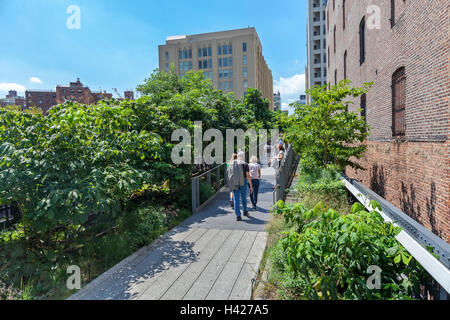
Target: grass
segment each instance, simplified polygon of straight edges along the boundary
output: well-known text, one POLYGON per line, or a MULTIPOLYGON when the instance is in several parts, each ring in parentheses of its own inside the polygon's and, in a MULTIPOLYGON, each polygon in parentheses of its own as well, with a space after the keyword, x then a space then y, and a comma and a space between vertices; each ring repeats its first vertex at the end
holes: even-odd
POLYGON ((261 290, 257 292, 258 295, 262 295, 265 299, 271 300, 275 298, 276 289, 276 281, 271 281, 271 277, 273 274, 271 263, 271 257, 272 257, 274 248, 278 242, 281 236, 281 233, 287 229, 286 221, 280 216, 274 216, 271 220, 266 226, 266 230, 268 233, 268 237, 266 249, 263 256, 259 273, 257 277, 258 281, 263 281, 261 288, 261 290), (263 275, 264 271, 268 272, 269 278, 264 282, 263 275))

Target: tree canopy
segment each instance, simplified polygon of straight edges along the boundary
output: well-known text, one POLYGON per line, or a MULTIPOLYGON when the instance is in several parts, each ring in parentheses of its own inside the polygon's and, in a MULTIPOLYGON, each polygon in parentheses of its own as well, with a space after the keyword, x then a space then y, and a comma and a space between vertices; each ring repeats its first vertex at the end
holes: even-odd
POLYGON ((331 164, 335 165, 342 169, 348 166, 358 169, 363 169, 355 160, 362 157, 367 147, 362 143, 368 135, 369 129, 364 118, 357 113, 348 111, 348 107, 357 98, 368 91, 372 84, 367 82, 361 87, 350 87, 350 81, 344 80, 328 89, 327 85, 315 87, 307 90, 312 102, 306 105, 294 104, 295 112, 289 121, 289 127, 286 133, 288 139, 293 145, 295 149, 302 157, 304 162, 312 166, 325 167, 331 164))

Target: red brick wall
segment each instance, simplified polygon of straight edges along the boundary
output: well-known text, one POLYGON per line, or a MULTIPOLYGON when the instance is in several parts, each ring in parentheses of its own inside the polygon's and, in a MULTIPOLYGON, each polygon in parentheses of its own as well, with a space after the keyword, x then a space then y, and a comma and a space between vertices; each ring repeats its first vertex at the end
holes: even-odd
POLYGON ((52 91, 26 91, 25 95, 25 99, 26 107, 35 107, 40 108, 42 109, 44 114, 53 106, 56 104, 56 92, 52 91))
MULTIPOLYGON (((336 9, 328 4, 329 28, 327 32, 327 46, 330 46, 330 67, 327 72, 329 83, 334 84, 334 74, 336 69, 338 82, 343 79, 343 61, 344 53, 347 49, 347 76, 356 87, 365 82, 375 82, 367 97, 367 120, 372 132, 367 140, 368 150, 365 157, 361 162, 367 171, 355 171, 348 169, 347 174, 360 180, 445 240, 450 243, 450 146, 448 140, 449 120, 449 106, 448 95, 450 90, 449 67, 449 1, 423 0, 396 0, 395 26, 391 27, 391 0, 372 0, 346 1, 346 26, 343 30, 342 0, 336 0, 336 9), (392 136, 392 75, 399 67, 405 67, 406 77, 406 136, 399 140, 392 136), (367 22, 370 18, 367 8, 371 5, 377 5, 381 10, 381 29, 366 29, 366 61, 360 66, 359 57, 359 26, 361 19, 365 16, 367 22), (336 54, 334 54, 333 31, 336 25, 336 54)), ((349 110, 356 111, 359 107, 359 99, 349 110)))

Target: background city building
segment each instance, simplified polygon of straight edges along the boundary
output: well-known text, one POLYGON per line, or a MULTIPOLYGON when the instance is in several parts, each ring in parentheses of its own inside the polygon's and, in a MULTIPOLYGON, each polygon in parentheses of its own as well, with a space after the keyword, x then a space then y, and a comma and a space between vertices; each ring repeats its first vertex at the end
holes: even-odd
MULTIPOLYGON (((84 86, 78 78, 76 82, 72 82, 67 86, 58 85, 55 90, 27 90, 25 93, 25 107, 37 107, 42 109, 45 115, 52 106, 57 104, 61 104, 67 101, 72 101, 84 104, 96 104, 102 100, 112 100, 112 94, 105 91, 91 91, 89 87, 84 86)), ((124 95, 126 99, 134 99, 134 91, 125 91, 124 95)))
POLYGON ((280 110, 281 108, 281 95, 279 91, 278 92, 273 94, 273 98, 274 110, 280 110))
POLYGON ((307 101, 307 97, 306 94, 303 94, 299 96, 299 98, 298 103, 302 105, 306 105, 307 101))
POLYGON ((10 90, 4 99, 0 99, 0 106, 13 105, 17 106, 21 106, 21 107, 25 106, 25 101, 24 97, 20 96, 18 96, 17 91, 13 90, 10 90))
POLYGON ((273 101, 273 82, 272 73, 267 64, 262 53, 262 44, 254 27, 248 28, 200 34, 168 37, 165 44, 159 46, 159 69, 169 71, 170 65, 174 64, 176 73, 181 76, 192 70, 202 70, 206 78, 211 80, 215 88, 227 92, 234 92, 237 98, 244 97, 249 88, 255 88, 261 91, 263 97, 273 101))
POLYGON ((367 171, 347 169, 347 175, 360 181, 446 241, 450 243, 450 151, 448 138, 449 122, 449 44, 448 39, 450 2, 417 0, 403 1, 368 0, 354 1, 335 0, 328 3, 327 9, 329 24, 327 35, 328 50, 332 53, 328 56, 329 65, 328 82, 332 85, 347 77, 355 87, 367 82, 375 82, 371 90, 348 109, 362 113, 371 128, 367 143, 368 151, 360 163, 367 171), (373 28, 367 9, 370 4, 381 8, 381 26, 373 28))
MULTIPOLYGON (((326 50, 326 10, 327 0, 308 0, 307 38, 307 65, 305 74, 306 80, 306 90, 317 85, 325 85, 327 77, 326 64, 327 55, 326 50)), ((306 100, 310 100, 308 96, 306 100)))

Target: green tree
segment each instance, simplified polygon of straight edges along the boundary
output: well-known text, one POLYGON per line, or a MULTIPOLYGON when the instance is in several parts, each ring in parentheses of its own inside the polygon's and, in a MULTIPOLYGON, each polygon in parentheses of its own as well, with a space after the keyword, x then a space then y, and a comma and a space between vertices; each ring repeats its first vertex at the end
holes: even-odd
POLYGON ((364 169, 353 159, 362 157, 367 147, 362 143, 368 135, 369 129, 365 120, 357 113, 347 111, 352 101, 368 91, 372 84, 367 82, 361 87, 350 87, 350 80, 344 80, 327 90, 327 86, 317 86, 307 91, 311 98, 312 102, 306 105, 294 104, 295 112, 290 122, 291 126, 287 131, 287 136, 294 148, 308 165, 327 168, 331 163, 342 169, 348 166, 358 169, 364 169))
POLYGON ((259 128, 271 128, 274 118, 274 113, 270 109, 270 101, 266 98, 262 98, 261 92, 257 89, 253 88, 249 88, 246 96, 243 101, 243 105, 246 110, 250 112, 250 116, 254 119, 255 122, 259 123, 259 128))

